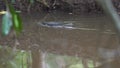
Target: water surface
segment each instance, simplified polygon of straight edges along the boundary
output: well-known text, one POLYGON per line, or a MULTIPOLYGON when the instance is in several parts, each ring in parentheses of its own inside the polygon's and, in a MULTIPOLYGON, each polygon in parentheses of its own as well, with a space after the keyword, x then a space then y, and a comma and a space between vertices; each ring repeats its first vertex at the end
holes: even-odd
POLYGON ((49 67, 56 68, 74 68, 74 66, 78 66, 79 67, 82 63, 83 67, 84 68, 91 68, 89 64, 89 62, 91 63, 92 61, 92 68, 96 67, 97 68, 116 68, 116 66, 119 67, 119 58, 120 54, 119 50, 120 50, 118 38, 114 25, 110 19, 106 16, 102 15, 100 16, 95 15, 97 16, 92 15, 88 16, 68 14, 65 13, 53 12, 54 13, 42 14, 24 15, 22 15, 23 21, 24 29, 20 36, 19 37, 15 37, 14 33, 12 32, 8 35, 10 36, 4 37, 0 36, 0 44, 3 45, 8 45, 12 47, 16 46, 18 49, 23 50, 31 50, 32 52, 33 58, 33 65, 32 67, 40 68, 41 66, 44 68, 51 68, 49 67), (76 63, 69 63, 71 59, 69 58, 72 58, 76 63), (40 24, 44 22, 47 23, 47 26, 42 25, 40 24), (51 61, 49 58, 51 54, 53 59, 51 61), (69 57, 66 61, 65 57, 69 57), (66 23, 69 24, 73 24, 71 25, 66 25, 66 23), (79 60, 79 63, 77 63, 77 61, 78 60, 79 60), (50 21, 51 23, 52 21, 52 27, 51 25, 50 21), (76 60, 76 57, 78 58, 80 58, 76 60), (39 58, 42 57, 42 59, 39 58), (42 63, 42 64, 40 63, 41 61, 42 63), (50 63, 52 62, 53 64, 50 63), (17 45, 16 43, 17 41, 17 45))

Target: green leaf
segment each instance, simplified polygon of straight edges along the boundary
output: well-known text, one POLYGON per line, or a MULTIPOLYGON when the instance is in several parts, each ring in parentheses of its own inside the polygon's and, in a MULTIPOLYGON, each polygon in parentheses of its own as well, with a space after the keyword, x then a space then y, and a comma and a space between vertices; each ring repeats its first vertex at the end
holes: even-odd
POLYGON ((12 21, 13 19, 13 26, 17 34, 21 32, 22 30, 22 22, 21 18, 18 13, 15 13, 13 16, 12 21))
POLYGON ((15 3, 15 0, 11 0, 11 3, 15 3))
POLYGON ((34 2, 34 0, 29 0, 32 5, 34 2))
POLYGON ((8 5, 9 11, 10 12, 12 17, 13 27, 17 34, 19 34, 22 30, 22 20, 19 14, 16 12, 11 4, 8 5))
POLYGON ((2 20, 2 34, 4 35, 8 35, 10 31, 12 25, 12 21, 8 12, 7 11, 5 15, 3 15, 2 20))
MULTIPOLYGON (((8 2, 7 0, 4 0, 6 4, 6 8, 7 6, 6 10, 7 10, 5 15, 3 15, 2 22, 2 34, 4 35, 8 35, 10 31, 11 27, 13 27, 17 35, 18 34, 22 31, 22 21, 20 16, 15 10, 13 6, 9 3, 8 2)), ((16 0, 11 0, 14 1, 16 0)))
POLYGON ((8 7, 7 12, 8 10, 11 14, 12 15, 16 13, 15 10, 11 4, 7 4, 7 9, 8 7))

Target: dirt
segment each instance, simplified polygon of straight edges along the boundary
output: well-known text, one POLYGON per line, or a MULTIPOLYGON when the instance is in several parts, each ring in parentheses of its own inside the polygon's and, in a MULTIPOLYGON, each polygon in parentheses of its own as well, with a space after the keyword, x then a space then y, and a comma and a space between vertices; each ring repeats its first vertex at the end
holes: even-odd
MULTIPOLYGON (((32 13, 44 11, 44 12, 48 12, 56 10, 58 10, 69 13, 80 14, 87 14, 85 15, 90 14, 103 14, 103 11, 101 7, 93 0, 34 0, 34 3, 30 3, 29 0, 17 0, 13 3, 12 3, 16 10, 19 10, 25 13, 27 12, 32 13)), ((113 3, 115 7, 118 12, 120 11, 120 1, 118 0, 113 0, 113 3)), ((0 3, 0 10, 5 10, 5 5, 3 1, 1 0, 0 3)))

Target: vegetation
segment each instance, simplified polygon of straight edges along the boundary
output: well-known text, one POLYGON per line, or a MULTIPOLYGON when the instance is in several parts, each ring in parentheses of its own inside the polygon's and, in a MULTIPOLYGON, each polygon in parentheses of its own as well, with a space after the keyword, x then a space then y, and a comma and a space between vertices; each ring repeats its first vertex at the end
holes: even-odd
POLYGON ((8 35, 12 27, 15 31, 17 35, 18 34, 22 31, 22 21, 19 15, 15 10, 11 4, 7 2, 9 1, 5 0, 6 6, 6 11, 5 12, 1 12, 4 14, 2 20, 2 34, 4 35, 8 35))
POLYGON ((29 66, 27 65, 31 65, 31 61, 32 63, 31 58, 31 53, 23 50, 19 50, 15 49, 17 50, 11 48, 7 46, 0 46, 0 56, 1 54, 0 59, 0 68, 28 68, 29 66), (28 59, 29 58, 31 59, 28 59), (28 63, 28 61, 29 61, 29 62, 28 63))

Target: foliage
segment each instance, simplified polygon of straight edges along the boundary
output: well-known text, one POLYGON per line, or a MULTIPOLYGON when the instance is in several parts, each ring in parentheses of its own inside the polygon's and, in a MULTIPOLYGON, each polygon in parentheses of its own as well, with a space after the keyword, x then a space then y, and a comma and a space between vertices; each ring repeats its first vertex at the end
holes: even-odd
POLYGON ((20 16, 15 10, 11 4, 7 2, 9 1, 5 0, 7 9, 6 10, 5 14, 3 15, 2 22, 2 34, 4 35, 8 35, 11 29, 11 27, 13 27, 17 35, 18 34, 22 31, 22 21, 20 16))
MULTIPOLYGON (((0 54, 1 56, 0 56, 0 68, 28 68, 28 65, 30 65, 32 61, 31 61, 31 58, 30 59, 27 58, 31 57, 31 53, 30 52, 24 51, 23 50, 15 50, 11 48, 6 46, 0 46, 0 54), (28 60, 29 60, 29 63, 28 60)), ((29 67, 30 67, 30 66, 29 67)))
POLYGON ((12 24, 12 22, 10 16, 8 12, 7 12, 3 15, 2 22, 2 34, 4 35, 8 35, 10 31, 12 24))

